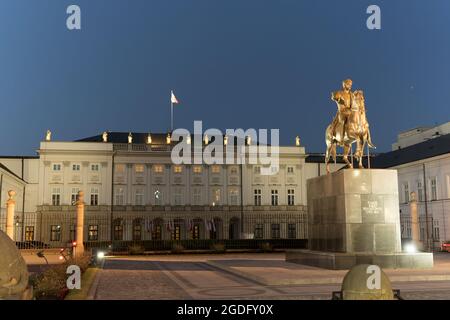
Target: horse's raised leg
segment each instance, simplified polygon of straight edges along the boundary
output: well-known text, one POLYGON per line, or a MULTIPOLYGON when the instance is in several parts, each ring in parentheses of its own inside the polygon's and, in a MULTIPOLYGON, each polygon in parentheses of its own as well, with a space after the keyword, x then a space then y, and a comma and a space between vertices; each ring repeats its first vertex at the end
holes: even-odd
POLYGON ((333 144, 328 140, 326 142, 327 146, 325 158, 325 161, 327 174, 330 173, 329 163, 330 155, 331 148, 333 144))
POLYGON ((343 157, 344 161, 347 165, 348 168, 353 168, 353 166, 348 159, 348 155, 350 150, 350 146, 352 145, 346 144, 345 143, 343 150, 344 148, 343 153, 343 157))

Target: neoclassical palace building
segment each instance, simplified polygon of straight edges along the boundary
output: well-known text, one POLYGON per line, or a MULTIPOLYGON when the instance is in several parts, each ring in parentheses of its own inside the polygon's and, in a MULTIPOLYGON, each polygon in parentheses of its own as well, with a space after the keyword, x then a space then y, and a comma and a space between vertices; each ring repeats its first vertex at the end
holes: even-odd
MULTIPOLYGON (((297 139, 293 146, 279 146, 279 171, 272 175, 263 175, 261 164, 174 164, 171 158, 171 151, 175 145, 167 133, 161 134, 111 132, 75 141, 53 141, 48 137, 40 143, 37 157, 0 157, 1 189, 1 204, 0 229, 5 227, 5 203, 8 198, 7 192, 12 189, 16 191, 15 237, 16 241, 41 241, 47 244, 59 245, 75 239, 75 203, 79 191, 84 191, 86 207, 84 239, 88 241, 132 240, 232 239, 306 239, 306 179, 326 173, 322 156, 307 155, 297 139)), ((334 169, 338 169, 343 165, 337 164, 334 169)))

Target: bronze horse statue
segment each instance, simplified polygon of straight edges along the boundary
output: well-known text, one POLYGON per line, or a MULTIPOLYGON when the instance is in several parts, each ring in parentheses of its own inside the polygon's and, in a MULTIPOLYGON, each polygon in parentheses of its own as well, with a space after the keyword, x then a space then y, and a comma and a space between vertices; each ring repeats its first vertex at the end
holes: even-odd
MULTIPOLYGON (((329 164, 330 156, 332 156, 334 161, 336 161, 336 147, 338 146, 343 147, 343 158, 348 168, 353 168, 353 164, 349 161, 348 156, 352 148, 352 144, 356 142, 356 150, 354 155, 358 162, 359 168, 363 168, 362 160, 364 147, 367 144, 369 148, 376 148, 371 141, 369 126, 366 116, 366 111, 363 91, 358 90, 351 93, 351 100, 350 109, 347 110, 346 121, 338 121, 333 127, 333 123, 328 126, 326 130, 325 137, 327 148, 325 158, 327 173, 330 173, 329 164), (344 134, 338 134, 342 132, 344 134)), ((339 113, 344 111, 338 110, 339 113)))

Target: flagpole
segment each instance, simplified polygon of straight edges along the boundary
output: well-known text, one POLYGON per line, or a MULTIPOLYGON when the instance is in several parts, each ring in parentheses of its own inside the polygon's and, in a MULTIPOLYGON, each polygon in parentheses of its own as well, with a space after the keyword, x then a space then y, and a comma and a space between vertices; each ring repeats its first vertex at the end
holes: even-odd
POLYGON ((171 100, 170 98, 171 104, 171 130, 169 131, 173 132, 173 102, 172 100, 173 90, 171 90, 171 100))

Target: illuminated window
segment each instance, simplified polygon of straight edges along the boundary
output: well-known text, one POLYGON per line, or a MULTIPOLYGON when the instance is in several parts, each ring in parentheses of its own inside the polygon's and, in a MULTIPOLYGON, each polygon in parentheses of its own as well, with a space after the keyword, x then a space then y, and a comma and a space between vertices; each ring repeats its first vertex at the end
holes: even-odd
POLYGON ((25 229, 25 241, 34 241, 34 226, 26 226, 25 229))
POLYGON ((217 205, 220 204, 221 198, 221 192, 220 188, 213 188, 212 191, 212 203, 213 205, 217 205))
POLYGON ((153 168, 155 173, 163 173, 163 169, 164 170, 162 165, 154 165, 154 166, 153 168))
POLYGON ((220 166, 216 165, 213 165, 211 168, 212 173, 220 173, 220 166))
POLYGON ((193 172, 197 174, 200 174, 202 171, 202 167, 200 166, 194 166, 193 168, 193 172))
POLYGON ((88 241, 97 241, 98 239, 98 225, 89 225, 88 228, 88 241))
POLYGON ((51 225, 50 232, 50 241, 61 241, 61 226, 59 225, 51 225))
POLYGON ((174 173, 181 173, 182 171, 182 166, 174 166, 174 173))
POLYGON ((125 164, 116 164, 115 167, 115 172, 119 174, 123 174, 125 171, 125 164))
POLYGON ((135 167, 135 173, 143 173, 144 171, 144 165, 142 164, 136 164, 135 167))

